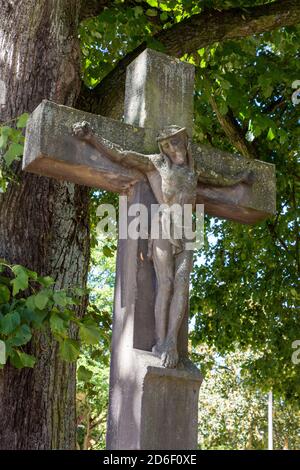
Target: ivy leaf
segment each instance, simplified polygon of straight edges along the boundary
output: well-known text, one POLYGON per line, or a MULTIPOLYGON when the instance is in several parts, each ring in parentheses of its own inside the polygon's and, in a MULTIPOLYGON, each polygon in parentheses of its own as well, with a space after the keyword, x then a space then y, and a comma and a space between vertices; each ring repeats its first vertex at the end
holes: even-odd
POLYGON ((18 369, 22 369, 20 368, 24 367, 22 362, 16 350, 13 350, 9 352, 10 361, 13 366, 18 369))
POLYGON ((16 277, 10 282, 13 286, 13 296, 16 296, 19 292, 20 290, 24 290, 28 288, 28 277, 27 270, 23 266, 17 265, 12 268, 12 270, 16 277))
POLYGON ((10 344, 14 345, 15 346, 21 346, 26 344, 30 341, 32 337, 32 333, 30 327, 26 324, 22 324, 16 331, 14 335, 10 340, 10 344))
POLYGON ((63 307, 65 307, 67 303, 67 299, 66 294, 64 291, 56 291, 53 295, 53 299, 56 305, 63 307))
POLYGON ((80 339, 85 343, 90 345, 99 343, 101 338, 101 333, 100 329, 95 323, 91 322, 85 322, 80 325, 79 332, 80 339))
POLYGON ((10 298, 10 291, 7 286, 1 284, 0 287, 0 304, 4 304, 9 302, 10 298))
POLYGON ((51 315, 50 320, 50 327, 52 332, 60 335, 65 332, 66 332, 66 329, 64 321, 58 314, 55 313, 51 315))
POLYGON ((59 353, 60 357, 66 361, 71 362, 72 362, 76 361, 80 353, 78 342, 74 340, 70 339, 66 339, 60 342, 59 350, 59 353))
POLYGON ((19 326, 20 322, 20 315, 16 312, 11 312, 7 314, 0 320, 0 329, 2 334, 7 335, 11 333, 19 326))
POLYGON ((1 135, 10 136, 13 131, 14 130, 10 127, 8 126, 4 126, 0 128, 1 134, 1 135))
POLYGON ((6 147, 8 139, 10 135, 12 130, 11 128, 7 126, 2 126, 4 127, 0 127, 0 134, 1 132, 0 139, 0 149, 4 149, 6 147))
POLYGON ((29 117, 29 115, 28 113, 24 113, 18 118, 17 123, 17 128, 25 128, 29 117))
POLYGON ((4 134, 1 134, 0 139, 0 149, 1 149, 5 148, 7 144, 8 136, 4 134))
POLYGON ((39 328, 47 316, 49 311, 45 310, 41 310, 37 309, 35 302, 35 295, 31 295, 33 296, 28 297, 25 302, 26 309, 24 309, 25 316, 28 322, 28 320, 33 322, 35 327, 39 328))
POLYGON ((44 310, 49 300, 49 293, 46 291, 41 290, 38 294, 34 296, 34 303, 36 307, 40 310, 44 310))
POLYGON ((35 363, 36 363, 36 359, 34 356, 30 355, 18 350, 14 350, 10 355, 10 359, 13 365, 17 368, 29 367, 30 368, 34 367, 35 363))
POLYGON ((91 371, 85 367, 84 366, 80 366, 77 371, 78 380, 81 381, 85 382, 89 382, 93 375, 92 371, 91 371))
POLYGON ((3 157, 8 167, 9 166, 10 166, 14 160, 18 159, 19 157, 23 155, 24 148, 23 145, 22 145, 18 143, 12 143, 9 147, 7 151, 4 155, 3 157))
POLYGON ((46 277, 38 277, 37 280, 42 286, 47 288, 53 285, 55 281, 54 280, 54 279, 49 276, 44 276, 46 277))

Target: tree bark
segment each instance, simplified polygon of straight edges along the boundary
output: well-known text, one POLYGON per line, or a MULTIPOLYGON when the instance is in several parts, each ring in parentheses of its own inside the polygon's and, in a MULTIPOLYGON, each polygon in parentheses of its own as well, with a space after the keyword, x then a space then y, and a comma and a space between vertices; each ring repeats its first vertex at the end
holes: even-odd
MULTIPOLYGON (((164 47, 164 52, 172 56, 181 57, 185 54, 192 53, 201 48, 217 42, 221 42, 230 39, 237 39, 272 30, 276 28, 293 25, 299 23, 300 11, 300 0, 281 0, 276 2, 247 8, 234 8, 220 11, 214 10, 207 10, 175 24, 170 28, 161 31, 155 35, 155 39, 159 41, 164 47)), ((116 119, 122 117, 123 109, 125 82, 125 74, 127 66, 148 46, 143 42, 138 48, 126 55, 110 73, 103 79, 99 85, 92 90, 83 87, 78 100, 77 106, 81 109, 104 115, 106 109, 110 116, 116 119)))
MULTIPOLYGON (((77 27, 81 0, 0 0, 0 77, 1 83, 0 120, 4 122, 25 112, 31 112, 45 98, 64 104, 73 105, 80 89, 80 51, 77 36, 77 27)), ((89 254, 88 203, 88 189, 19 172, 20 182, 9 187, 6 193, 0 196, 0 256, 12 263, 21 264, 43 275, 51 275, 56 279, 56 288, 64 288, 72 285, 85 286, 89 254)), ((8 365, 0 372, 0 449, 75 449, 75 402, 76 366, 62 361, 57 357, 57 344, 48 333, 35 336, 29 347, 29 351, 38 357, 37 365, 32 369, 18 370, 8 365)))

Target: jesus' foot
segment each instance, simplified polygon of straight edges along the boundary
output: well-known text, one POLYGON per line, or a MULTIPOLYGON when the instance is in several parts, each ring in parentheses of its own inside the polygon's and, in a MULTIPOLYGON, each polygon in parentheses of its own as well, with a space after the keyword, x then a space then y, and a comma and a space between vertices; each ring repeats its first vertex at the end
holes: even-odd
POLYGON ((179 359, 177 349, 177 345, 175 341, 173 340, 167 340, 163 346, 163 350, 161 354, 161 364, 163 367, 172 368, 176 368, 179 359))
POLYGON ((161 355, 163 351, 163 345, 162 343, 158 341, 152 348, 152 353, 157 356, 160 357, 161 357, 161 355))

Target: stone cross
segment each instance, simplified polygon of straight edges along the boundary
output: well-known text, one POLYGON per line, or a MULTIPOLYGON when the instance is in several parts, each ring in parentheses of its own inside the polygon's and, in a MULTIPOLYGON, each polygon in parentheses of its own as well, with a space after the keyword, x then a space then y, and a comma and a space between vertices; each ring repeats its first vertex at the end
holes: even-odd
MULTIPOLYGON (((107 155, 99 153, 88 142, 74 138, 72 130, 75 123, 88 121, 97 134, 125 149, 145 154, 157 152, 156 134, 163 127, 174 124, 185 128, 192 136, 194 71, 193 66, 155 51, 147 49, 129 65, 127 70, 124 122, 90 114, 44 100, 32 114, 27 127, 23 166, 25 171, 128 195, 129 205, 140 202, 148 207, 157 202, 147 181, 141 172, 108 159, 107 155)), ((155 326, 154 307, 157 282, 152 262, 147 258, 148 240, 121 240, 118 245, 117 268, 114 309, 107 444, 108 449, 194 449, 197 445, 197 418, 198 394, 202 379, 198 370, 188 359, 184 359, 176 369, 162 367, 159 359, 151 352, 155 339, 155 326)), ((264 219, 275 212, 275 173, 273 165, 255 160, 247 160, 239 156, 193 143, 192 150, 196 168, 200 172, 229 175, 250 171, 253 176, 253 184, 239 184, 229 187, 218 187, 199 180, 197 187, 197 202, 205 204, 205 213, 247 224, 255 223, 264 219)), ((178 346, 181 358, 186 358, 188 347, 188 307, 178 335, 178 346)))

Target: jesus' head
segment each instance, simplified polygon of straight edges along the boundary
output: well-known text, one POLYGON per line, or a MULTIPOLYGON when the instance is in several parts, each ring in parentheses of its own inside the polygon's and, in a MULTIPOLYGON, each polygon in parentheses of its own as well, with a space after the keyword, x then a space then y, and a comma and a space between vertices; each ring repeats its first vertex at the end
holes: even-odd
POLYGON ((190 166, 189 158, 188 145, 188 136, 186 128, 181 128, 178 126, 173 125, 165 128, 160 132, 157 139, 159 147, 161 152, 165 155, 174 163, 181 166, 190 166))

